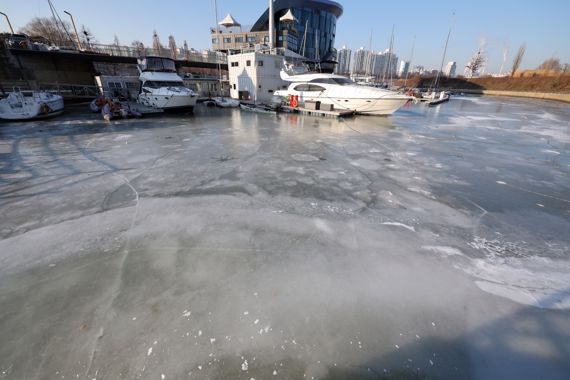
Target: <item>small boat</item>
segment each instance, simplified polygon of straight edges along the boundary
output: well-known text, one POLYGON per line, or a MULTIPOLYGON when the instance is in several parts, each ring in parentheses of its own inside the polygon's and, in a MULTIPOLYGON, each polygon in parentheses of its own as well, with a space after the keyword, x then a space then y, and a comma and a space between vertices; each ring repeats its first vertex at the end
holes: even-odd
POLYGON ((105 121, 109 121, 122 118, 139 118, 143 115, 136 109, 131 108, 127 101, 124 105, 120 102, 107 101, 101 108, 101 115, 105 121))
POLYGON ((236 108, 240 106, 240 102, 237 100, 231 98, 225 97, 215 97, 211 100, 216 103, 214 104, 218 107, 225 108, 236 108))
POLYGON ((106 101, 104 97, 102 96, 99 97, 90 102, 89 106, 92 112, 96 113, 101 112, 102 107, 105 105, 106 101))
POLYGON ((445 91, 442 91, 439 93, 439 97, 436 97, 435 92, 431 98, 427 98, 426 103, 429 106, 435 106, 443 103, 449 101, 450 97, 449 93, 445 91))
POLYGON ((53 94, 48 92, 38 91, 34 91, 28 96, 24 95, 19 88, 16 88, 8 94, 7 98, 0 100, 0 119, 11 120, 26 120, 46 118, 56 116, 62 113, 64 108, 64 104, 62 96, 53 94))
POLYGON ((244 111, 260 113, 269 114, 277 114, 277 113, 276 109, 270 106, 265 105, 245 104, 240 104, 240 109, 244 111))

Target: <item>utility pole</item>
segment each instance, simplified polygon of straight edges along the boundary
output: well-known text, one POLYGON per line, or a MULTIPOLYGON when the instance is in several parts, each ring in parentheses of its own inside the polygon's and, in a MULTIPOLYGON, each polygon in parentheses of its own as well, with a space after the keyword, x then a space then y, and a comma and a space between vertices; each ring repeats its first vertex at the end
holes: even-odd
POLYGON ((65 13, 70 16, 70 17, 77 41, 78 47, 81 52, 83 50, 82 47, 78 33, 74 22, 73 16, 69 12, 64 10, 64 14, 65 13))
POLYGON ((14 31, 9 19, 7 15, 8 14, 6 14, 2 12, 0 12, 0 14, 4 16, 5 17, 10 29, 12 36, 14 33, 14 31))
MULTIPOLYGON (((218 47, 222 46, 221 42, 222 40, 220 34, 218 19, 218 11, 217 0, 214 0, 215 23, 216 33, 216 38, 214 39, 218 41, 218 47)), ((216 53, 216 58, 218 65, 218 95, 223 96, 222 87, 222 78, 220 58, 219 53, 219 49, 216 53)), ((227 61, 228 69, 228 75, 229 73, 229 60, 227 61)), ((227 53, 229 57, 229 48, 227 53)))
POLYGON ((269 42, 270 52, 274 47, 274 17, 273 0, 269 0, 269 10, 268 8, 269 16, 269 42))

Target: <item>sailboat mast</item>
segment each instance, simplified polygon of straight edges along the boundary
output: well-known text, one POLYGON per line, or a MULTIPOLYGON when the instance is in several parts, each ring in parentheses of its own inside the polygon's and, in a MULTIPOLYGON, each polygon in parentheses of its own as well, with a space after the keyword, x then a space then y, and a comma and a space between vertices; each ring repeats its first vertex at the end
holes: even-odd
POLYGON ((306 40, 307 36, 308 20, 306 22, 305 29, 302 41, 301 40, 301 44, 299 48, 299 52, 298 53, 304 56, 305 56, 306 40))
POLYGON ((450 25, 448 33, 445 44, 441 62, 440 69, 437 74, 434 85, 435 90, 436 89, 438 88, 440 75, 443 69, 444 61, 445 61, 446 53, 450 36, 452 28, 452 25, 450 25))
POLYGON ((388 62, 384 64, 384 69, 382 82, 385 83, 386 83, 386 78, 388 70, 392 60, 391 57, 393 41, 394 30, 394 26, 393 24, 392 30, 389 47, 390 46, 388 53, 388 62))
POLYGON ((369 48, 367 56, 366 72, 365 75, 366 76, 365 80, 368 81, 368 79, 371 75, 373 72, 373 67, 372 69, 373 62, 372 41, 373 29, 371 29, 369 37, 369 48))

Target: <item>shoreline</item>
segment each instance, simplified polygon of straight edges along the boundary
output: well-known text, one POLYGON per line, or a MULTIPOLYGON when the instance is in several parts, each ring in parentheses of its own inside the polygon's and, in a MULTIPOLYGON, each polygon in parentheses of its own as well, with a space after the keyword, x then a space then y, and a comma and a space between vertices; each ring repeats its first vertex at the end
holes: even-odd
POLYGON ((493 90, 485 90, 463 89, 453 89, 452 92, 460 92, 468 94, 474 94, 492 96, 520 97, 525 98, 531 98, 536 99, 558 101, 566 103, 570 103, 570 94, 558 93, 526 92, 528 91, 515 91, 493 90))

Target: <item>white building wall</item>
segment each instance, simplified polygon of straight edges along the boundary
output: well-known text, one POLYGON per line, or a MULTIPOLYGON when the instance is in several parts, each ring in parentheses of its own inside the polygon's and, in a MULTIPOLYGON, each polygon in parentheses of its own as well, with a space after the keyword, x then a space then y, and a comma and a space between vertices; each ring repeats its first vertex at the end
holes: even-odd
POLYGON ((228 56, 228 64, 230 88, 230 96, 235 99, 254 101, 260 103, 267 103, 271 101, 275 90, 286 88, 288 84, 280 78, 280 72, 283 67, 283 56, 266 54, 259 52, 252 52, 228 56))

